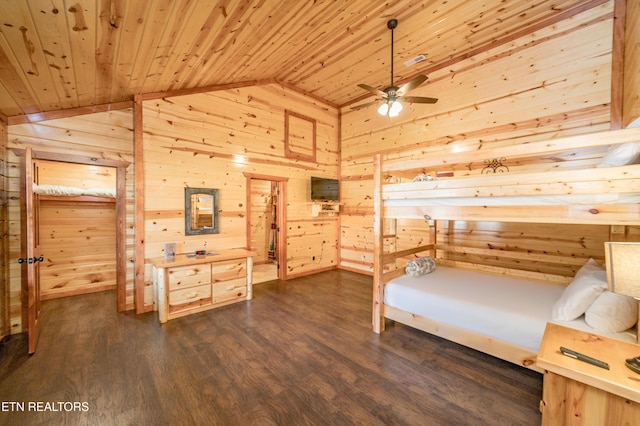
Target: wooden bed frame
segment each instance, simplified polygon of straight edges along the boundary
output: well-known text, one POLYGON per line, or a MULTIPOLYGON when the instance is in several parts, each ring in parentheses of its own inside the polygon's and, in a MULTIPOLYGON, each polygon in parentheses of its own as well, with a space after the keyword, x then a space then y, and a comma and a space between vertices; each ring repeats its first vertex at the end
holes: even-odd
MULTIPOLYGON (((543 204, 511 205, 507 202, 500 204, 500 197, 523 196, 560 196, 568 194, 587 196, 609 194, 614 196, 640 192, 640 164, 626 166, 597 168, 592 165, 585 169, 575 170, 496 174, 446 178, 428 181, 386 184, 387 179, 396 175, 407 175, 407 171, 415 171, 415 175, 435 164, 419 160, 384 160, 379 153, 374 159, 374 270, 372 326, 376 333, 384 332, 385 318, 393 320, 537 371, 536 362, 537 354, 530 350, 391 307, 383 303, 384 285, 392 279, 404 274, 403 259, 421 253, 436 257, 436 251, 442 246, 434 244, 438 220, 458 220, 475 221, 618 225, 640 225, 640 204, 543 204), (385 219, 427 219, 432 221, 431 241, 418 247, 392 252, 385 245, 385 219), (461 205, 450 206, 433 203, 436 198, 462 200, 461 205), (492 205, 484 205, 481 197, 491 197, 492 205), (535 208, 535 219, 531 218, 531 208, 535 208)), ((636 128, 588 134, 505 147, 493 153, 485 151, 483 155, 510 158, 544 156, 565 151, 584 149, 640 141, 640 128, 636 128)), ((506 268, 499 271, 493 268, 495 272, 507 275, 519 272, 506 268)), ((548 277, 543 277, 556 284, 563 281, 548 277)), ((471 153, 463 153, 461 162, 467 160, 471 153)), ((450 158, 453 154, 442 153, 442 158, 450 158)))

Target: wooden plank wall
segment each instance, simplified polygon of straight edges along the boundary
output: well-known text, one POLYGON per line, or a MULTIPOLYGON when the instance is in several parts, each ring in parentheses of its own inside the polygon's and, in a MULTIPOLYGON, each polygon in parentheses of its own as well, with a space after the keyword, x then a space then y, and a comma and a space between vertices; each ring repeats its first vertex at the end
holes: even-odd
MULTIPOLYGON (((604 242, 614 239, 626 240, 626 237, 619 238, 611 233, 611 227, 604 225, 564 225, 531 223, 525 225, 513 223, 440 221, 436 239, 444 249, 437 252, 440 263, 477 269, 480 264, 488 271, 501 272, 505 268, 519 272, 520 276, 567 284, 577 271, 590 257, 604 265, 604 242)), ((627 227, 627 232, 638 238, 637 227, 627 227)))
POLYGON ((8 265, 8 219, 7 202, 8 202, 7 179, 7 149, 8 130, 6 119, 0 116, 0 340, 9 334, 10 329, 9 310, 9 293, 8 288, 9 284, 8 265))
POLYGON ((116 168, 107 166, 66 163, 47 160, 36 160, 37 166, 37 183, 41 185, 54 185, 76 187, 87 189, 93 188, 116 189, 116 168))
POLYGON ((115 202, 78 202, 52 198, 40 201, 39 218, 40 251, 45 259, 40 266, 40 287, 42 300, 116 288, 116 213, 115 202))
POLYGON ((626 16, 625 41, 626 50, 625 53, 624 76, 623 123, 625 127, 634 121, 636 126, 640 126, 640 24, 640 1, 627 0, 626 16))
MULTIPOLYGON (((515 223, 476 221, 436 221, 397 219, 395 238, 389 237, 385 238, 385 250, 398 251, 424 245, 433 237, 438 248, 436 254, 439 263, 454 266, 541 280, 561 284, 567 284, 587 259, 592 258, 604 265, 604 241, 640 241, 640 226, 620 226, 596 225, 532 223, 523 224, 515 223)), ((411 255, 396 262, 396 267, 403 267, 411 255)))
MULTIPOLYGON (((583 12, 557 24, 536 31, 468 58, 461 58, 445 69, 436 70, 430 74, 428 83, 413 91, 411 95, 439 97, 439 103, 407 105, 398 118, 391 119, 379 116, 373 107, 354 111, 343 109, 341 176, 344 207, 341 219, 341 267, 371 273, 373 248, 372 159, 374 153, 381 152, 388 158, 401 159, 428 158, 435 165, 421 173, 458 175, 479 173, 486 165, 483 150, 561 136, 607 130, 610 125, 610 107, 613 11, 613 1, 583 12), (455 157, 442 155, 437 151, 444 146, 448 151, 474 153, 472 160, 457 162, 455 157)), ((530 270, 570 275, 584 258, 592 255, 603 260, 602 242, 608 238, 609 227, 587 227, 503 224, 455 223, 451 227, 446 223, 438 223, 438 240, 454 243, 451 251, 442 255, 453 262, 465 261, 490 265, 503 262, 530 270), (549 255, 562 256, 558 263, 546 267, 549 255), (549 251, 558 245, 557 252, 549 251)), ((557 156, 505 162, 512 172, 595 166, 602 158, 603 150, 588 150, 557 156)), ((429 239, 428 226, 399 222, 396 244, 400 250, 419 240, 429 239)))
MULTIPOLYGON (((337 266, 338 218, 312 218, 309 189, 311 175, 336 178, 338 174, 339 148, 338 111, 307 96, 276 84, 255 86, 143 101, 144 143, 145 259, 162 256, 165 242, 175 242, 179 253, 205 248, 211 250, 246 246, 247 236, 246 180, 243 173, 265 176, 288 178, 285 197, 287 222, 286 259, 286 276, 291 277, 337 266), (184 190, 185 186, 215 188, 219 189, 220 234, 184 237, 184 190), (285 157, 285 109, 317 121, 316 162, 285 157)), ((151 266, 148 262, 145 268, 145 284, 151 286, 151 266)))
MULTIPOLYGON (((20 265, 16 262, 20 255, 20 181, 19 160, 12 150, 29 147, 38 151, 122 161, 133 163, 133 127, 132 112, 130 108, 31 123, 10 125, 8 129, 8 149, 9 231, 9 242, 10 318, 12 334, 23 331, 21 317, 21 303, 20 298, 21 290, 20 265)), ((126 304, 128 309, 133 308, 133 231, 133 164, 126 169, 126 213, 127 245, 126 250, 128 259, 126 274, 126 304)))

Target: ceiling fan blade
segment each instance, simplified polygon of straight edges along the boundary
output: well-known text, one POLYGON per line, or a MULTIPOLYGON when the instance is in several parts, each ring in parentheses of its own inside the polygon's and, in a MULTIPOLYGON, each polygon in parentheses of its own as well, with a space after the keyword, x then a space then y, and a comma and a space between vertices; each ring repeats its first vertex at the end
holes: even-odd
POLYGON ((377 100, 372 102, 371 102, 354 106, 349 109, 353 110, 358 110, 369 106, 380 102, 382 100, 377 100))
POLYGON ((419 75, 410 81, 406 83, 397 90, 396 93, 400 96, 419 86, 421 84, 428 79, 428 77, 424 75, 419 75))
POLYGON ((365 84, 358 84, 358 86, 365 90, 366 90, 381 96, 385 98, 387 97, 387 93, 384 92, 380 90, 365 84))
POLYGON ((437 102, 439 100, 436 98, 422 97, 408 96, 404 96, 399 98, 399 100, 408 102, 409 103, 421 103, 432 104, 437 102))

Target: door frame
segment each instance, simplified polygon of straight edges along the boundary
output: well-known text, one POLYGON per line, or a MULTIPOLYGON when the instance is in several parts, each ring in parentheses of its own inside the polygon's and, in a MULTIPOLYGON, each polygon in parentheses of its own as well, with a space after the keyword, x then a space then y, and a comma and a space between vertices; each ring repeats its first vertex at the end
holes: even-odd
POLYGON ((278 279, 283 280, 287 279, 286 243, 286 185, 289 178, 285 177, 248 173, 242 173, 246 178, 246 248, 251 250, 251 183, 252 179, 276 182, 278 196, 276 204, 277 215, 276 252, 278 279))
MULTIPOLYGON (((32 160, 44 160, 79 164, 103 166, 116 168, 116 285, 117 311, 122 312, 126 310, 126 170, 130 163, 125 161, 63 154, 53 152, 39 151, 32 151, 32 160)), ((25 150, 14 149, 13 152, 18 156, 23 157, 25 154, 25 150)))

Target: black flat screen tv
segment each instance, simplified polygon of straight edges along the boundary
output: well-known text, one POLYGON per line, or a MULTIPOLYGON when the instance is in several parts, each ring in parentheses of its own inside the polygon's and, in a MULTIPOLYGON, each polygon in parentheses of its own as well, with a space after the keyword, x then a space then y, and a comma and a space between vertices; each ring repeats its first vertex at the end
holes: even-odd
POLYGON ((315 177, 311 177, 310 194, 312 201, 339 201, 339 183, 337 179, 332 179, 315 177))

